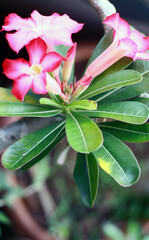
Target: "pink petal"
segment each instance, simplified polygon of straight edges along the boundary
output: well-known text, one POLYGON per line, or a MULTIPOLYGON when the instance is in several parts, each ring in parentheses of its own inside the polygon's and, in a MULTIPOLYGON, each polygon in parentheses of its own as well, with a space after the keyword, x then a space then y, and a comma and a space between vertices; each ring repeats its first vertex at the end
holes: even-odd
POLYGON ((31 87, 32 82, 32 78, 31 77, 26 75, 23 75, 21 76, 15 81, 14 82, 12 90, 12 94, 18 99, 22 101, 24 100, 24 97, 27 93, 31 87))
POLYGON ((46 72, 51 72, 53 71, 60 66, 61 62, 65 60, 66 59, 62 57, 62 56, 55 52, 51 52, 47 54, 41 63, 43 71, 46 72))
POLYGON ((149 50, 149 37, 144 37, 139 31, 135 30, 134 30, 130 32, 130 34, 129 38, 133 40, 137 45, 137 52, 147 52, 145 51, 149 50))
POLYGON ((60 95, 61 94, 61 90, 60 86, 56 80, 51 77, 47 72, 46 74, 46 83, 47 83, 46 87, 47 91, 51 93, 56 95, 60 95))
POLYGON ((70 33, 76 33, 80 31, 83 27, 84 24, 80 24, 73 20, 66 14, 63 15, 58 17, 53 21, 53 27, 55 26, 59 26, 59 28, 68 29, 70 33))
POLYGON ((119 43, 119 48, 124 49, 122 50, 126 50, 125 56, 130 57, 134 59, 135 56, 137 52, 137 46, 135 42, 130 39, 126 38, 125 39, 121 39, 119 43))
POLYGON ((32 29, 21 28, 23 29, 21 29, 14 33, 8 33, 6 34, 6 38, 9 44, 12 49, 13 50, 17 53, 26 45, 33 39, 38 37, 37 33, 33 31, 30 30, 32 29))
POLYGON ((44 16, 37 12, 38 11, 33 11, 31 15, 31 17, 36 23, 38 31, 40 34, 39 36, 46 42, 48 46, 53 45, 58 45, 63 44, 67 46, 69 46, 73 45, 72 39, 71 38, 71 34, 74 33, 75 33, 81 30, 83 26, 83 24, 80 24, 73 20, 69 18, 69 16, 65 14, 61 16, 57 13, 55 13, 50 16, 44 16))
POLYGON ((46 25, 48 21, 48 24, 51 24, 52 20, 53 22, 55 18, 61 15, 57 14, 59 13, 54 13, 50 16, 44 16, 41 14, 36 10, 34 10, 31 14, 32 21, 33 19, 36 23, 36 27, 38 23, 38 26, 45 29, 45 28, 48 29, 48 25, 47 27, 46 25))
POLYGON ((115 36, 117 35, 119 39, 126 38, 128 37, 130 33, 130 29, 129 25, 125 20, 120 17, 119 13, 115 13, 111 15, 106 18, 103 22, 103 23, 108 25, 112 27, 115 30, 114 35, 115 36))
POLYGON ((3 30, 8 31, 18 30, 22 28, 29 28, 27 29, 34 27, 35 25, 35 24, 32 19, 28 18, 22 19, 24 18, 22 18, 16 14, 14 13, 13 13, 9 14, 9 15, 5 17, 4 21, 4 25, 2 27, 3 30))
POLYGON ((76 51, 77 43, 74 43, 74 47, 73 45, 68 51, 66 55, 66 59, 69 61, 73 61, 75 57, 76 53, 76 51))
POLYGON ((2 66, 3 66, 3 70, 5 75, 10 79, 14 80, 23 74, 28 74, 29 68, 30 70, 30 66, 29 64, 25 59, 21 58, 20 58, 16 60, 5 59, 2 66))
POLYGON ((32 88, 33 92, 37 93, 38 94, 43 94, 47 93, 46 86, 46 75, 45 73, 41 73, 39 74, 33 79, 32 84, 32 88))
POLYGON ((149 60, 149 52, 145 52, 147 53, 137 53, 135 56, 134 60, 139 59, 145 60, 149 60))
POLYGON ((51 49, 51 47, 48 46, 63 45, 66 46, 71 46, 73 45, 73 41, 72 41, 70 32, 66 29, 64 31, 60 31, 60 29, 55 29, 57 28, 53 29, 52 28, 51 32, 49 31, 45 32, 43 36, 42 37, 42 38, 47 44, 49 49, 51 49))
POLYGON ((30 65, 35 64, 40 64, 42 60, 45 56, 46 54, 47 46, 45 42, 40 38, 39 38, 32 40, 26 47, 26 48, 28 52, 30 61, 30 65))
POLYGON ((14 51, 18 53, 20 49, 30 42, 30 41, 36 37, 37 37, 37 33, 34 31, 33 30, 35 27, 35 23, 32 19, 28 18, 24 19, 20 17, 16 14, 12 13, 13 14, 9 14, 5 19, 4 25, 2 27, 3 30, 7 31, 11 31, 16 30, 16 32, 6 34, 6 38, 10 46, 14 51))
POLYGON ((75 33, 81 30, 83 26, 83 24, 80 24, 75 21, 71 19, 65 14, 61 16, 55 13, 51 16, 45 18, 44 16, 43 19, 44 24, 42 24, 43 33, 42 37, 48 45, 58 45, 62 44, 68 46, 72 46, 73 44, 71 37, 72 33, 75 33))

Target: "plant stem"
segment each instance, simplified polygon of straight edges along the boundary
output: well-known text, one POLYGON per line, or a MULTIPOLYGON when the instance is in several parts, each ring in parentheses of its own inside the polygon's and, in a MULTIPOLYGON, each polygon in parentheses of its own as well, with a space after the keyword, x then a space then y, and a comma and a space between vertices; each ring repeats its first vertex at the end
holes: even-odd
MULTIPOLYGON (((113 4, 112 4, 107 0, 88 0, 92 6, 93 6, 100 16, 101 20, 104 21, 107 16, 111 15, 116 12, 116 10, 113 4)), ((104 28, 105 32, 107 32, 111 30, 112 29, 108 26, 104 24, 104 28)))

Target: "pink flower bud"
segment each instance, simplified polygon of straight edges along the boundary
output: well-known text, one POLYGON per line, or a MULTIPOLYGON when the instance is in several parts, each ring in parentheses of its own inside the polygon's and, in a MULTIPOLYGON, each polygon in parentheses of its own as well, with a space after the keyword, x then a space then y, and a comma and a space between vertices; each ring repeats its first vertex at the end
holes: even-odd
POLYGON ((46 87, 47 91, 51 93, 56 95, 60 95, 61 93, 61 89, 59 85, 56 81, 56 80, 51 77, 47 72, 46 75, 46 80, 47 84, 46 87))

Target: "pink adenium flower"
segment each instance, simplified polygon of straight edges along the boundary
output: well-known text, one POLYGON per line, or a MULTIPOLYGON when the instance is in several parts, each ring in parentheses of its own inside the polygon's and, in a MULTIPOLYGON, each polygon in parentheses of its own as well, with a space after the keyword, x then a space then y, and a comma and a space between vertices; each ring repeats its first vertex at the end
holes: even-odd
POLYGON ((77 32, 81 30, 84 24, 80 24, 73 20, 67 15, 65 14, 61 16, 57 13, 55 13, 50 16, 44 16, 37 12, 39 11, 34 10, 31 15, 31 18, 22 18, 16 14, 12 13, 7 16, 4 21, 4 25, 2 26, 2 30, 4 30, 8 32, 15 31, 15 32, 6 34, 6 38, 10 46, 14 51, 18 53, 22 48, 30 42, 30 41, 39 37, 43 39, 46 43, 48 47, 48 51, 53 50, 53 46, 62 44, 66 46, 72 46, 73 44, 71 37, 72 34, 77 32))
MULTIPOLYGON (((31 41, 26 47, 27 50, 29 55, 29 63, 26 59, 20 58, 16 60, 5 59, 3 63, 3 69, 4 73, 9 79, 14 80, 13 88, 12 90, 12 94, 16 96, 16 98, 23 101, 24 97, 29 90, 31 88, 35 93, 39 94, 43 94, 47 93, 47 91, 46 87, 47 83, 46 79, 48 73, 53 71, 58 68, 63 60, 66 60, 62 56, 55 52, 46 53, 47 49, 47 46, 43 40, 39 38, 36 39, 31 41)), ((53 90, 56 94, 56 89, 58 89, 57 95, 58 94, 60 94, 60 87, 59 87, 57 82, 53 79, 54 82, 55 81, 54 85, 52 81, 52 84, 51 89, 54 88, 53 90)))
POLYGON ((94 78, 123 57, 126 56, 131 58, 135 61, 136 59, 140 59, 149 60, 149 52, 146 51, 149 50, 149 36, 147 37, 146 37, 136 30, 131 30, 129 24, 123 19, 119 16, 119 13, 116 13, 110 16, 109 16, 105 19, 103 23, 108 25, 112 27, 114 31, 113 38, 113 43, 98 57, 90 64, 85 73, 85 75, 87 78, 91 76, 94 78))

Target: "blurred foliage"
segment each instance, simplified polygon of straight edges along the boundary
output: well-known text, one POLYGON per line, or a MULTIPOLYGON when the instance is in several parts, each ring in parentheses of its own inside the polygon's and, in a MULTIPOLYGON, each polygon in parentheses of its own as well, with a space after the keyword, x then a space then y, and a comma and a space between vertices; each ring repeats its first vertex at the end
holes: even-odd
MULTIPOLYGON (((97 195, 97 199, 94 207, 90 209, 84 206, 80 198, 79 192, 75 185, 72 174, 75 162, 75 154, 73 150, 69 150, 65 156, 61 155, 61 150, 65 148, 67 149, 65 141, 61 141, 58 145, 56 149, 51 152, 50 159, 49 156, 33 167, 28 171, 17 171, 17 178, 27 185, 23 188, 19 187, 13 187, 8 184, 8 175, 11 173, 4 170, 0 170, 0 187, 1 197, 3 194, 3 203, 9 207, 10 207, 10 201, 13 204, 16 198, 26 197, 36 193, 42 195, 44 198, 44 206, 47 210, 51 204, 50 214, 46 216, 46 227, 49 232, 56 236, 58 240, 76 240, 80 239, 84 240, 105 240, 107 235, 105 228, 110 226, 109 235, 109 240, 111 240, 112 232, 116 231, 125 236, 124 240, 148 240, 143 231, 143 227, 149 218, 149 195, 148 180, 149 165, 147 161, 148 157, 148 144, 139 144, 135 145, 130 145, 138 156, 139 162, 141 163, 142 177, 137 184, 129 188, 122 188, 108 175, 104 171, 100 169, 99 177, 99 191, 97 195), (50 200, 46 201, 46 197, 43 191, 46 185, 51 197, 50 200), (138 238, 131 236, 138 231, 138 238), (143 152, 143 157, 140 156, 140 152, 143 152)), ((7 225, 8 232, 6 233, 6 222, 2 224, 2 237, 6 235, 12 229, 11 225, 7 225)), ((43 212, 38 213, 43 215, 43 212)))

